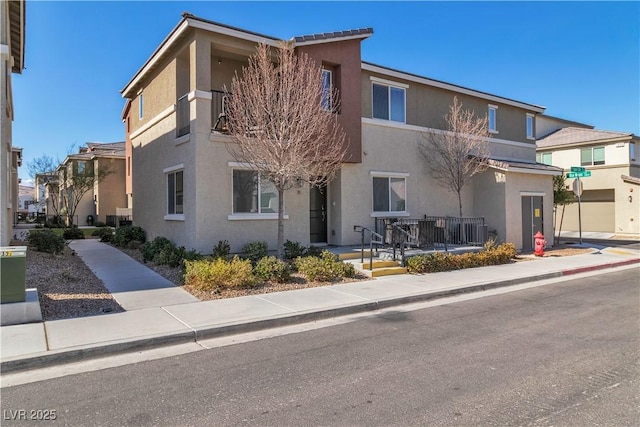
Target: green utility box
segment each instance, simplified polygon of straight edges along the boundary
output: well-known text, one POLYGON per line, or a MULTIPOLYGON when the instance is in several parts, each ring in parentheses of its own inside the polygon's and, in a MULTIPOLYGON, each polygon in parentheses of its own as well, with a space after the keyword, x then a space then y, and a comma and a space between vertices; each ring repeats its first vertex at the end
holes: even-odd
POLYGON ((13 247, 0 247, 0 303, 7 303, 24 302, 26 298, 25 282, 26 270, 26 256, 27 246, 15 246, 13 247))

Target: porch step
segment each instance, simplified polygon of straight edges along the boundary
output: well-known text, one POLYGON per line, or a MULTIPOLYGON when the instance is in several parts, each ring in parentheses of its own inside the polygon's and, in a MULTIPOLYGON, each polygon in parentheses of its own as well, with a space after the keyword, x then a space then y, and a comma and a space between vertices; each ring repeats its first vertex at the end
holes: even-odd
MULTIPOLYGON (((359 259, 361 258, 361 254, 360 250, 358 250, 351 252, 347 252, 338 254, 338 258, 341 260, 352 260, 359 259)), ((363 254, 365 258, 369 258, 372 251, 366 250, 363 253, 363 254)), ((375 257, 375 252, 374 255, 375 257)))
POLYGON ((406 274, 407 272, 407 268, 405 267, 396 266, 394 267, 387 267, 375 269, 369 272, 371 273, 370 277, 376 277, 392 275, 406 274))
MULTIPOLYGON (((397 261, 389 260, 383 260, 377 259, 373 261, 373 269, 377 269, 391 267, 396 267, 400 265, 397 261)), ((360 270, 371 270, 369 261, 365 259, 365 263, 355 262, 352 263, 360 270)))
POLYGON ((371 270, 369 261, 365 259, 365 263, 360 263, 359 260, 346 260, 346 262, 350 262, 359 271, 363 274, 369 277, 377 277, 390 275, 405 274, 407 273, 407 267, 401 267, 399 261, 385 260, 375 258, 373 262, 373 270, 371 270))

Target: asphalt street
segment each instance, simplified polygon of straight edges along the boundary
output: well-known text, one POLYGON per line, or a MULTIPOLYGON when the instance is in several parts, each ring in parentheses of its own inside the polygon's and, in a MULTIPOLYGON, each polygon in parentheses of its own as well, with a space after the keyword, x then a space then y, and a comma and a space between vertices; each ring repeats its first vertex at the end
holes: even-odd
POLYGON ((520 291, 412 311, 400 310, 330 327, 69 376, 2 389, 2 425, 46 425, 50 422, 34 419, 54 414, 58 425, 382 425, 476 426, 533 425, 639 425, 640 374, 639 359, 640 337, 640 293, 639 268, 632 268, 520 291))

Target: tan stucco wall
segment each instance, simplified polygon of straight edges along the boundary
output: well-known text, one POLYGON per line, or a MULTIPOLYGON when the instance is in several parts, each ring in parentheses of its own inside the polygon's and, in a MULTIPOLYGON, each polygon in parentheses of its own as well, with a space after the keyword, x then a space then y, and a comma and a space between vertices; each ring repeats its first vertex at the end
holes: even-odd
POLYGON ((535 148, 535 141, 526 138, 526 114, 531 111, 501 103, 471 96, 436 87, 389 77, 385 75, 364 71, 361 75, 362 101, 362 116, 372 118, 372 85, 371 76, 403 84, 410 85, 406 90, 406 123, 408 124, 438 129, 447 129, 444 117, 448 112, 449 108, 453 101, 454 96, 457 96, 464 109, 473 111, 479 117, 486 117, 488 113, 488 106, 493 105, 497 106, 496 122, 497 134, 492 134, 493 137, 511 141, 517 141, 530 144, 535 148))
POLYGON ((94 220, 105 222, 107 215, 116 215, 116 208, 127 208, 126 183, 126 159, 100 158, 97 162, 99 168, 107 167, 112 172, 95 185, 96 207, 96 212, 97 218, 94 220))

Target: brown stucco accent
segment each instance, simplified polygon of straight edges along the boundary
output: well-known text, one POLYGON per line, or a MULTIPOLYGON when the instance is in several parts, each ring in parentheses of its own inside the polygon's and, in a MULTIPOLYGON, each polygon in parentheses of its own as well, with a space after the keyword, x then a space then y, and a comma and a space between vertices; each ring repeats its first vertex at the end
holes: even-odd
POLYGON ((358 163, 362 162, 361 121, 362 114, 361 105, 361 88, 360 84, 361 64, 360 40, 348 40, 344 41, 308 45, 299 47, 298 51, 306 54, 320 65, 323 65, 334 72, 334 85, 338 89, 341 105, 338 121, 343 128, 348 138, 348 148, 345 163, 358 163))

